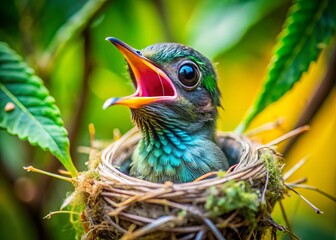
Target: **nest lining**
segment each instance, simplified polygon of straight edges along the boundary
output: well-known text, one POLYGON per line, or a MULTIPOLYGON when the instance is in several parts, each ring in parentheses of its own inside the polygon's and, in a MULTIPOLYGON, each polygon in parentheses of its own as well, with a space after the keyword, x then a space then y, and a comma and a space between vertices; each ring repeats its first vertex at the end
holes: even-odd
POLYGON ((218 133, 218 141, 224 151, 239 158, 239 163, 233 168, 225 172, 212 173, 215 177, 193 182, 175 184, 168 182, 163 184, 146 181, 129 176, 119 171, 118 167, 131 156, 133 150, 140 139, 140 134, 137 130, 133 129, 107 147, 102 153, 99 165, 94 169, 98 174, 97 179, 91 181, 95 193, 85 193, 86 204, 85 215, 89 225, 84 239, 221 239, 261 239, 268 228, 274 233, 276 229, 285 230, 275 223, 270 216, 275 202, 283 198, 285 190, 283 179, 281 175, 282 164, 281 157, 272 149, 250 141, 247 137, 230 134, 218 133))

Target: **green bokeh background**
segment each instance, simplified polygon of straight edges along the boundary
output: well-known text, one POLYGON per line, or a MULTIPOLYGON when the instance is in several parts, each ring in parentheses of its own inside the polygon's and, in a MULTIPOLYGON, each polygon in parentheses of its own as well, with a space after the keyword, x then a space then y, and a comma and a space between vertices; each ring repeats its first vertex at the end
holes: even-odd
MULTIPOLYGON (((104 40, 107 36, 114 36, 139 49, 158 42, 172 41, 192 46, 213 60, 217 68, 222 98, 218 128, 227 131, 233 131, 238 124, 260 89, 275 44, 291 2, 286 0, 233 0, 229 1, 203 0, 113 0, 107 1, 89 24, 85 27, 85 32, 77 31, 67 33, 71 38, 53 58, 51 68, 45 69, 45 56, 56 33, 75 14, 89 3, 93 5, 96 0, 85 1, 49 0, 3 0, 0 9, 0 40, 8 42, 42 78, 61 111, 66 127, 73 137, 71 143, 74 161, 80 171, 85 170, 85 162, 89 156, 76 151, 78 146, 90 146, 88 125, 93 122, 96 130, 95 139, 106 140, 112 139, 114 129, 118 128, 122 134, 132 127, 129 110, 122 106, 116 106, 105 111, 100 108, 106 99, 113 96, 124 96, 132 93, 133 87, 129 79, 122 56, 111 44, 104 40), (92 69, 88 75, 87 85, 83 84, 85 76, 84 65, 84 57, 90 62, 92 69), (81 114, 79 119, 74 120, 78 110, 81 114), (85 40, 88 52, 84 53, 85 40), (80 107, 80 102, 84 103, 84 107, 80 107)), ((0 239, 74 239, 75 233, 66 214, 55 215, 49 220, 41 219, 50 212, 59 209, 66 194, 72 190, 72 186, 67 183, 24 171, 21 167, 30 165, 47 170, 54 169, 55 159, 48 154, 0 130, 0 239)), ((333 144, 336 136, 336 94, 335 86, 312 122, 312 131, 302 137, 289 154, 286 163, 286 170, 307 154, 312 154, 309 162, 294 176, 292 180, 307 176, 311 184, 336 196, 336 157, 333 144)), ((279 136, 292 129, 312 94, 324 76, 330 55, 331 47, 322 54, 319 60, 289 94, 261 114, 252 124, 252 128, 283 116, 287 119, 281 128, 258 136, 259 140, 266 142, 279 136)), ((336 205, 315 192, 300 191, 308 198, 324 211, 325 215, 317 215, 296 196, 292 196, 284 202, 294 232, 302 239, 335 239, 336 205)), ((282 224, 284 223, 277 205, 274 218, 282 224)), ((82 18, 69 21, 85 22, 82 18)), ((287 240, 288 235, 278 234, 287 240)), ((284 146, 280 145, 280 152, 284 146)), ((56 43, 62 45, 62 41, 56 43)))

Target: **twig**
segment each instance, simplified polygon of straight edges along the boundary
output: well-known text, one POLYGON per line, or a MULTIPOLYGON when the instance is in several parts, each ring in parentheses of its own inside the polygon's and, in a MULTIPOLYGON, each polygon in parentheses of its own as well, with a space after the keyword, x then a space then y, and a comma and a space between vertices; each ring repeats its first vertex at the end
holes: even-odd
POLYGON ((195 238, 195 240, 203 240, 205 233, 206 235, 206 231, 207 230, 204 229, 200 230, 197 234, 195 238))
POLYGON ((176 220, 176 217, 172 216, 165 216, 157 219, 151 223, 139 229, 132 233, 133 232, 129 232, 126 236, 121 239, 125 240, 129 240, 136 239, 144 235, 162 227, 162 225, 166 224, 171 221, 176 220))
POLYGON ((64 213, 67 214, 74 214, 79 215, 82 213, 71 211, 67 211, 61 210, 59 211, 55 211, 51 212, 44 217, 43 219, 50 219, 53 215, 58 214, 64 213))
POLYGON ((232 222, 233 219, 238 215, 238 211, 236 210, 231 214, 230 215, 230 216, 224 219, 221 223, 216 226, 219 228, 224 228, 228 226, 230 222, 232 222))
POLYGON ((71 175, 68 171, 61 169, 59 169, 58 172, 63 175, 67 176, 71 176, 71 175))
POLYGON ((132 233, 136 227, 136 226, 135 224, 131 224, 127 231, 121 239, 122 240, 127 240, 132 239, 128 236, 132 235, 132 233))
POLYGON ((133 214, 125 213, 127 212, 123 212, 119 213, 119 216, 124 216, 128 218, 129 219, 135 220, 141 222, 146 223, 150 223, 156 221, 156 219, 146 218, 148 217, 138 216, 133 214))
MULTIPOLYGON (((290 231, 288 232, 292 232, 291 226, 289 220, 285 211, 285 209, 283 205, 281 200, 280 199, 279 204, 280 208, 284 219, 287 227, 288 228, 287 232, 290 231)), ((292 235, 290 233, 290 238, 293 239, 292 235)))
POLYGON ((264 147, 270 147, 278 144, 293 137, 309 130, 309 126, 305 125, 307 126, 302 126, 291 131, 272 141, 264 145, 264 147))
POLYGON ((266 175, 266 179, 265 186, 263 190, 261 202, 264 203, 265 201, 265 197, 266 193, 269 180, 269 172, 267 171, 266 175))
POLYGON ((283 178, 285 181, 295 172, 307 162, 307 159, 312 155, 309 155, 307 156, 302 159, 297 163, 289 170, 284 174, 283 178))
POLYGON ((203 219, 204 222, 210 229, 214 234, 218 240, 226 240, 225 238, 218 229, 213 223, 210 219, 206 218, 203 219))
POLYGON ((285 185, 286 187, 295 193, 302 199, 311 207, 314 209, 317 214, 323 214, 323 211, 322 211, 314 205, 308 200, 303 196, 296 191, 296 190, 291 187, 287 185, 285 185))
POLYGON ((212 176, 217 176, 218 172, 217 171, 215 172, 209 172, 201 176, 193 181, 194 182, 198 182, 212 176))
POLYGON ((148 194, 140 195, 134 195, 126 200, 118 204, 118 208, 119 206, 121 207, 126 206, 134 202, 139 201, 143 201, 147 199, 150 199, 163 194, 171 191, 166 191, 169 189, 159 189, 158 191, 150 192, 146 193, 148 194))
POLYGON ((112 211, 111 211, 107 214, 112 217, 114 217, 118 215, 123 211, 129 207, 131 205, 124 205, 126 206, 122 206, 117 208, 112 211))
POLYGON ((45 171, 35 168, 31 166, 27 166, 29 167, 24 167, 22 168, 29 172, 34 172, 49 176, 55 178, 56 178, 72 183, 73 183, 76 181, 72 178, 66 177, 56 174, 45 171))
POLYGON ((226 173, 230 173, 231 172, 236 168, 238 164, 233 164, 235 165, 230 166, 228 170, 227 169, 226 173))
POLYGON ((336 202, 336 197, 333 196, 315 187, 307 185, 297 184, 292 184, 289 186, 295 188, 299 188, 315 191, 331 200, 335 202, 336 202))
MULTIPOLYGON (((268 221, 274 228, 275 226, 275 229, 288 233, 291 237, 292 238, 299 240, 299 238, 285 227, 281 225, 280 225, 274 221, 275 220, 271 218, 271 216, 268 217, 268 221)), ((276 231, 275 233, 272 229, 272 238, 270 239, 276 239, 276 231)))
MULTIPOLYGON (((253 234, 254 234, 254 231, 256 227, 256 225, 252 225, 252 228, 249 230, 250 232, 246 238, 248 240, 250 240, 251 239, 253 234)), ((259 216, 256 220, 256 222, 259 222, 260 221, 260 217, 259 216)), ((253 239, 257 238, 255 237, 255 235, 253 239)))
POLYGON ((189 234, 179 239, 180 240, 189 240, 193 239, 198 240, 203 240, 201 239, 197 239, 197 235, 195 233, 190 233, 192 234, 189 234), (194 236, 196 235, 196 237, 194 236))
POLYGON ((296 184, 299 184, 307 182, 307 177, 303 177, 303 178, 295 180, 295 181, 288 183, 286 183, 287 185, 291 187, 296 184))
POLYGON ((120 231, 120 232, 125 234, 127 231, 126 229, 122 228, 119 224, 115 223, 112 219, 110 219, 109 224, 110 224, 114 227, 120 231))
POLYGON ((280 118, 279 118, 275 121, 264 124, 256 128, 249 130, 245 132, 245 136, 251 137, 261 133, 264 132, 275 129, 282 125, 284 122, 284 118, 282 117, 280 118))
POLYGON ((177 227, 173 229, 173 232, 178 233, 182 233, 197 232, 201 230, 202 228, 203 230, 203 224, 202 226, 198 226, 182 227, 177 227))

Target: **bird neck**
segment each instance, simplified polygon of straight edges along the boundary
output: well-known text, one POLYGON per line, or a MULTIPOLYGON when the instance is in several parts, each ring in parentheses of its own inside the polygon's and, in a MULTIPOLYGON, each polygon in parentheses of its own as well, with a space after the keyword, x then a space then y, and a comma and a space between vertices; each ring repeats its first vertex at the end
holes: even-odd
POLYGON ((143 144, 148 145, 156 144, 158 146, 162 146, 171 145, 177 148, 183 148, 183 144, 187 144, 191 142, 196 138, 205 138, 213 140, 215 129, 215 120, 210 121, 206 122, 199 121, 191 123, 191 122, 184 119, 179 118, 175 115, 158 115, 154 112, 147 111, 145 112, 141 112, 133 113, 133 118, 136 124, 142 133, 142 140, 143 144))
POLYGON ((193 139, 198 137, 198 135, 204 135, 203 133, 191 134, 189 130, 185 128, 183 123, 178 124, 173 121, 167 122, 162 119, 160 119, 153 117, 146 117, 137 122, 137 124, 140 129, 142 133, 142 138, 140 142, 146 149, 143 150, 147 153, 158 152, 157 148, 158 149, 162 149, 163 153, 169 154, 173 151, 179 152, 182 154, 186 148, 192 141, 193 139))
MULTIPOLYGON (((214 127, 210 127, 200 123, 196 126, 193 124, 182 121, 178 121, 174 118, 167 119, 167 118, 146 112, 146 114, 133 113, 133 118, 142 133, 142 137, 133 155, 132 164, 132 168, 136 175, 148 180, 158 182, 170 181, 177 182, 185 182, 192 181, 195 177, 187 171, 191 168, 189 164, 200 163, 202 161, 195 161, 199 152, 195 146, 196 143, 201 144, 212 140, 214 133, 214 127), (193 150, 197 151, 194 154, 193 150)), ((197 166, 192 166, 192 168, 197 168, 197 166)))

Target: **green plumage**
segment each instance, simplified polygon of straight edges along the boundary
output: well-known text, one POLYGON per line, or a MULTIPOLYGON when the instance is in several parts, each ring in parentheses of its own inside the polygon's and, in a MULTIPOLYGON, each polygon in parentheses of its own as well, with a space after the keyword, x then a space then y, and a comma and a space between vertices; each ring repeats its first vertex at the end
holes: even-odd
POLYGON ((228 166, 227 160, 223 153, 214 141, 217 113, 217 108, 220 104, 220 94, 217 85, 216 74, 210 61, 196 51, 190 48, 179 44, 169 43, 164 43, 151 46, 141 51, 143 56, 147 58, 166 73, 173 83, 177 92, 177 99, 173 101, 152 103, 132 110, 132 118, 142 132, 142 138, 133 154, 130 173, 133 176, 155 182, 163 182, 167 181, 178 182, 189 182, 211 171, 223 170, 227 170, 228 166), (178 69, 184 61, 191 61, 197 65, 200 72, 200 84, 194 89, 187 89, 180 83, 178 75, 178 69))

